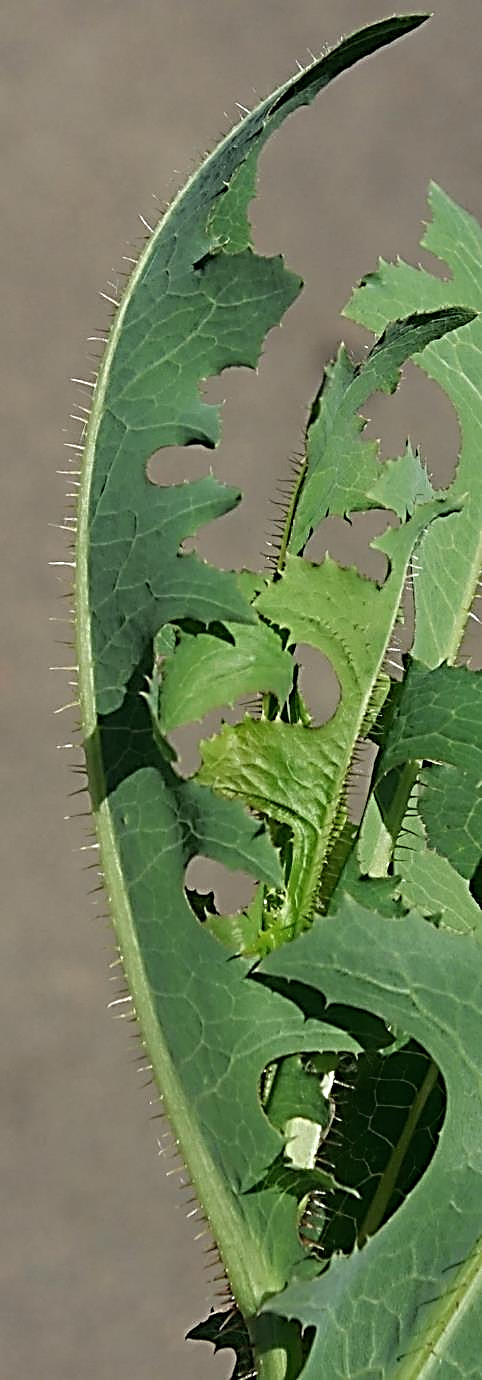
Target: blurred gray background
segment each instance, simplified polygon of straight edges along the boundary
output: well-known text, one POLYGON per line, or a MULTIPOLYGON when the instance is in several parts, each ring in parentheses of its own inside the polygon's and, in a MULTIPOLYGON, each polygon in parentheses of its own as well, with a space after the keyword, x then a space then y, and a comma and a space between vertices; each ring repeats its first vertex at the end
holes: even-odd
MULTIPOLYGON (((183 1342, 184 1330, 204 1316, 214 1298, 193 1220, 186 1220, 176 1182, 157 1155, 156 1129, 135 1069, 133 1031, 107 1013, 112 936, 88 892, 93 874, 85 871, 86 820, 64 824, 75 779, 69 771, 69 753, 55 750, 72 736, 68 713, 54 718, 54 708, 75 694, 46 668, 72 659, 55 641, 69 629, 48 620, 62 614, 63 575, 47 563, 65 556, 61 534, 48 525, 63 520, 63 440, 76 438, 69 416, 77 392, 67 381, 90 367, 85 340, 106 322, 106 307, 97 294, 116 273, 142 229, 136 212, 152 217, 151 192, 165 200, 238 114, 235 101, 251 106, 324 44, 391 11, 391 0, 245 0, 241 3, 185 0, 4 0, 1 19, 2 261, 2 630, 0 648, 2 735, 1 773, 3 922, 1 929, 1 1290, 1 1380, 178 1380, 227 1375, 230 1358, 212 1360, 210 1347, 183 1342)), ((424 30, 362 65, 289 121, 262 157, 260 194, 254 209, 255 244, 263 253, 282 252, 305 279, 305 292, 267 345, 258 376, 240 370, 209 386, 212 397, 227 397, 220 474, 240 481, 249 496, 241 514, 220 524, 219 560, 258 563, 270 528, 269 496, 300 443, 306 406, 341 332, 360 348, 361 334, 338 322, 353 282, 382 255, 420 259, 418 243, 429 177, 480 215, 480 88, 482 17, 480 0, 433 0, 434 19, 424 30)), ((457 429, 450 406, 411 370, 404 395, 372 412, 386 451, 403 445, 407 431, 422 442, 436 475, 448 475, 456 459, 457 429)))

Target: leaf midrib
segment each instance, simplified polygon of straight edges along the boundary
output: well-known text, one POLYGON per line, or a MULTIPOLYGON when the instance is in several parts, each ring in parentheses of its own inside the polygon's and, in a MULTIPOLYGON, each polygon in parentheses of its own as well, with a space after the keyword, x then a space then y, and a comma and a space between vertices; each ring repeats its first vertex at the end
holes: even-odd
POLYGON ((463 1326, 465 1316, 482 1284, 482 1260, 479 1248, 461 1267, 456 1277, 456 1284, 439 1299, 435 1300, 432 1309, 428 1310, 424 1328, 425 1340, 420 1340, 419 1332, 414 1350, 411 1346, 410 1353, 401 1357, 396 1370, 397 1380, 429 1380, 441 1374, 440 1366, 443 1361, 439 1346, 440 1342, 446 1347, 459 1324, 463 1326), (429 1356, 420 1356, 420 1352, 429 1350, 429 1356))
MULTIPOLYGON (((256 1313, 264 1297, 282 1287, 284 1280, 276 1273, 259 1240, 252 1232, 235 1196, 206 1146, 196 1115, 192 1112, 162 1033, 142 959, 121 867, 109 802, 104 798, 94 815, 114 926, 126 979, 132 996, 134 1013, 142 1013, 142 1036, 158 1087, 162 1090, 162 1101, 175 1132, 179 1149, 223 1260, 231 1284, 244 1315, 248 1317, 256 1313)), ((97 731, 84 746, 90 782, 99 787, 103 780, 100 737, 97 731)))

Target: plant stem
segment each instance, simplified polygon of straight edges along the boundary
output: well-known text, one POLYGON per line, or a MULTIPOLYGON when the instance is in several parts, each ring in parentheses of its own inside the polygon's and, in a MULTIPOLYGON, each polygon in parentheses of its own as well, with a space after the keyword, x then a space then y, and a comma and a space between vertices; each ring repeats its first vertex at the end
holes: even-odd
POLYGON ((298 1324, 269 1313, 261 1313, 252 1321, 251 1341, 259 1380, 296 1380, 303 1364, 303 1352, 300 1328, 298 1324))
POLYGON ((373 1235, 382 1223, 398 1178, 402 1163, 423 1110, 438 1078, 438 1066, 432 1061, 429 1065, 424 1080, 417 1092, 404 1127, 397 1143, 393 1148, 392 1153, 358 1233, 358 1246, 365 1244, 367 1238, 373 1235))
POLYGON ((416 784, 422 762, 418 760, 412 760, 405 763, 399 773, 396 787, 390 804, 384 815, 384 822, 391 835, 395 844, 403 822, 413 788, 416 784))

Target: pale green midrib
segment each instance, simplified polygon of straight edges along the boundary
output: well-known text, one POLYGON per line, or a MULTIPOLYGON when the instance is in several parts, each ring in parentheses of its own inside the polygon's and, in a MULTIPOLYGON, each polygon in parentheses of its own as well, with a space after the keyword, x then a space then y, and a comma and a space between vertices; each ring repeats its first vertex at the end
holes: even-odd
MULTIPOLYGON (((482 1262, 479 1241, 476 1249, 455 1276, 455 1284, 451 1283, 446 1293, 427 1310, 423 1330, 417 1332, 414 1350, 409 1342, 410 1352, 396 1364, 396 1380, 430 1380, 441 1375, 441 1364, 440 1343, 448 1343, 450 1336, 463 1321, 464 1314, 471 1305, 473 1298, 482 1282, 482 1262)), ((450 1277, 453 1282, 452 1272, 450 1277)))
MULTIPOLYGON (((266 1295, 282 1287, 284 1282, 275 1272, 258 1239, 249 1230, 232 1192, 206 1146, 196 1117, 191 1111, 160 1027, 133 923, 129 901, 124 884, 109 804, 105 798, 94 816, 111 916, 135 1013, 158 1087, 184 1161, 215 1240, 242 1312, 248 1317, 256 1312, 266 1295)), ((97 732, 85 746, 87 768, 90 781, 98 786, 103 778, 99 738, 97 732)))
MULTIPOLYGON (((108 801, 104 799, 95 815, 95 820, 112 919, 122 956, 126 978, 157 1082, 182 1153, 201 1204, 205 1211, 241 1310, 247 1316, 257 1311, 265 1295, 282 1287, 285 1281, 274 1277, 272 1264, 262 1251, 259 1241, 249 1235, 234 1198, 204 1145, 197 1125, 181 1092, 171 1059, 162 1039, 135 934, 129 902, 125 891, 108 801), (230 1244, 225 1245, 229 1227, 230 1244)), ((89 782, 99 789, 91 793, 101 799, 104 794, 104 777, 97 726, 93 654, 91 632, 88 561, 90 496, 98 433, 102 418, 111 369, 128 307, 161 234, 201 172, 198 168, 179 191, 143 249, 129 279, 115 315, 93 393, 92 405, 87 428, 77 512, 78 518, 75 579, 75 629, 79 675, 79 704, 89 782)), ((233 136, 231 130, 201 165, 204 174, 211 162, 222 157, 222 151, 233 136)), ((273 1357, 273 1368, 268 1380, 281 1380, 282 1373, 273 1357)), ((275 101, 291 83, 291 78, 271 96, 275 101)), ((236 128, 249 121, 249 115, 236 128)))
MULTIPOLYGON (((312 825, 309 830, 305 828, 305 838, 313 837, 315 841, 308 862, 301 868, 304 875, 303 897, 300 909, 300 922, 295 928, 295 933, 306 927, 305 921, 311 919, 322 877, 323 869, 337 836, 336 827, 339 818, 341 829, 344 819, 339 816, 345 809, 344 797, 351 764, 373 686, 371 685, 357 723, 343 757, 337 768, 337 781, 324 818, 322 827, 317 831, 312 825)), ((294 836, 293 845, 293 860, 291 874, 296 860, 296 840, 294 836)), ((289 897, 290 891, 288 879, 287 893, 289 897)))
MULTIPOLYGON (((336 826, 340 813, 345 807, 345 800, 350 771, 375 686, 383 668, 383 664, 398 612, 405 582, 406 562, 401 573, 396 576, 398 588, 395 581, 395 569, 389 579, 394 579, 395 586, 387 615, 387 625, 383 642, 380 647, 377 662, 374 666, 364 694, 359 697, 357 716, 353 715, 346 734, 344 754, 336 769, 336 784, 321 827, 318 832, 313 829, 315 842, 310 863, 303 869, 306 877, 305 902, 303 909, 312 907, 322 876, 323 867, 329 856, 332 844, 336 841, 336 826)), ((341 702, 343 704, 343 689, 341 702)))

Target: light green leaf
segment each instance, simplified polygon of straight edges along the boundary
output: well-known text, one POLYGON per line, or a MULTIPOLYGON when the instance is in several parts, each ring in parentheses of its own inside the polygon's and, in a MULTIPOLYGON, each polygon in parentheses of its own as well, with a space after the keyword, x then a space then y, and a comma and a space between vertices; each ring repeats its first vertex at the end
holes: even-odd
POLYGON ((167 733, 179 725, 200 719, 214 707, 234 704, 239 697, 260 691, 271 692, 283 703, 290 691, 293 675, 293 662, 291 656, 283 650, 278 635, 263 623, 247 625, 224 622, 224 627, 232 641, 205 633, 194 635, 181 633, 177 647, 164 663, 159 701, 161 731, 167 733))
POLYGON ((361 873, 375 878, 386 876, 393 852, 393 837, 385 825, 374 794, 371 794, 368 799, 356 847, 356 853, 361 873))
POLYGON ((394 460, 388 460, 384 462, 369 495, 375 506, 391 509, 404 521, 411 516, 419 504, 428 502, 436 496, 425 468, 422 464, 418 452, 413 450, 409 441, 404 456, 394 460))
MULTIPOLYGON (((445 660, 455 660, 479 578, 482 555, 482 473, 479 460, 482 448, 482 391, 480 362, 482 350, 482 319, 480 315, 461 330, 430 343, 414 361, 445 390, 456 409, 462 433, 462 445, 456 474, 450 491, 455 496, 469 495, 462 511, 452 516, 447 530, 426 532, 420 553, 421 569, 416 585, 416 631, 413 653, 420 662, 433 667, 445 660)), ((482 233, 476 221, 449 198, 438 186, 431 184, 429 201, 433 217, 421 245, 450 266, 452 278, 441 280, 422 268, 414 269, 401 262, 391 266, 380 259, 377 272, 366 277, 352 297, 345 314, 377 333, 406 311, 432 311, 459 304, 480 312, 482 308, 482 233)))
POLYGON ((420 506, 412 519, 398 529, 390 528, 372 543, 389 557, 390 571, 381 588, 352 569, 344 569, 327 557, 319 567, 288 554, 284 571, 257 599, 255 606, 261 615, 287 630, 292 641, 308 643, 329 657, 340 683, 340 702, 331 720, 319 728, 265 719, 255 722, 248 718, 236 726, 225 725, 217 737, 201 745, 202 763, 198 780, 226 796, 240 798, 265 817, 290 826, 294 843, 286 894, 270 916, 264 943, 277 944, 309 925, 316 905, 323 864, 346 820, 344 785, 358 738, 368 733, 390 683, 382 674, 382 666, 398 612, 408 564, 414 545, 425 525, 447 509, 438 501, 420 506))

